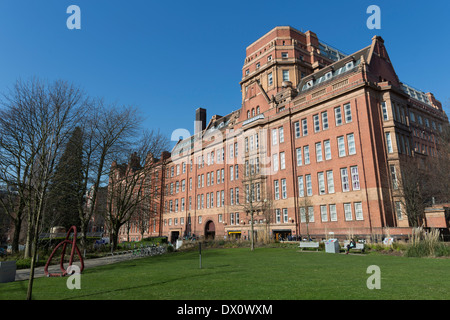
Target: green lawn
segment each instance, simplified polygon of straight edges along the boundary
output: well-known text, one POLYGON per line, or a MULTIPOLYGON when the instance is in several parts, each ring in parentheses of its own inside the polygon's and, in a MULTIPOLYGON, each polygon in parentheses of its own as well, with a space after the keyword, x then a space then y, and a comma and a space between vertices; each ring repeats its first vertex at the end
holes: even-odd
MULTIPOLYGON (((322 252, 298 252, 298 248, 257 248, 253 253, 247 248, 235 248, 233 249, 211 249, 202 251, 202 269, 199 268, 198 251, 180 252, 165 255, 126 261, 122 263, 87 269, 81 274, 81 290, 69 290, 66 286, 67 278, 39 278, 35 280, 33 290, 33 299, 72 299, 95 300, 123 299, 203 300, 261 300, 326 299, 450 299, 450 259, 412 258, 399 257, 376 254, 355 255, 333 254, 322 252), (381 289, 368 290, 366 283, 369 276, 366 272, 369 265, 378 265, 381 271, 381 289)), ((10 299, 21 300, 26 298, 27 280, 13 283, 0 284, 0 299, 10 299)))

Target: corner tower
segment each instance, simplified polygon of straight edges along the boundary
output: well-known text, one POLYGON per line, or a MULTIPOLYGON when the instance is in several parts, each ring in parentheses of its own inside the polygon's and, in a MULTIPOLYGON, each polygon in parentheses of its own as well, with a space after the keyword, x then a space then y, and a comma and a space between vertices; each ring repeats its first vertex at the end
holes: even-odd
POLYGON ((319 41, 316 34, 310 31, 304 33, 289 26, 278 26, 273 29, 254 42, 246 48, 246 56, 242 70, 242 79, 240 83, 242 94, 242 101, 244 102, 262 91, 268 99, 277 94, 283 87, 290 86, 295 88, 303 77, 344 57, 345 54, 319 41))

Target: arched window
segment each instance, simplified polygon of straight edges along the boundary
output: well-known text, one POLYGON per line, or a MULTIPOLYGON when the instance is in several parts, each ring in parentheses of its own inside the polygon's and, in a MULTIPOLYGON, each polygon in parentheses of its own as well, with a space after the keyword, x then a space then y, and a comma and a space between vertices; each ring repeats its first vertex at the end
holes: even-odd
POLYGON ((260 114, 260 109, 258 105, 256 108, 256 113, 259 114, 260 114))
POLYGON ((250 111, 247 111, 247 117, 249 120, 250 116, 250 111))
POLYGON ((256 116, 255 115, 255 110, 253 107, 252 112, 252 117, 256 116))

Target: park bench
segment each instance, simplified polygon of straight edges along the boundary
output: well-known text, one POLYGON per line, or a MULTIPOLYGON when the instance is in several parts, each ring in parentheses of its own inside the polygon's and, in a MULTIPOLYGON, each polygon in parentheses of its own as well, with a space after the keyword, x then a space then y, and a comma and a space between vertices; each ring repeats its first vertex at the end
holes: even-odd
MULTIPOLYGON (((365 244, 363 243, 356 242, 356 246, 352 248, 349 249, 352 250, 360 250, 361 253, 364 253, 365 249, 365 244)), ((344 245, 344 250, 347 250, 347 246, 349 245, 350 241, 346 240, 343 245, 344 245)))
POLYGON ((318 251, 319 247, 319 242, 305 242, 301 241, 299 246, 303 252, 304 247, 305 248, 316 248, 316 251, 318 251))

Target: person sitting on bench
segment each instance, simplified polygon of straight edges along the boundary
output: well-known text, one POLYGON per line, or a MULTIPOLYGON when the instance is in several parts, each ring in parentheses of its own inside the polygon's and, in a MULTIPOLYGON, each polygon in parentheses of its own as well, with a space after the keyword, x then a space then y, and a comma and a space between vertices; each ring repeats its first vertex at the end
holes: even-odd
POLYGON ((347 246, 347 250, 346 254, 348 254, 350 249, 353 248, 357 247, 356 246, 356 244, 353 238, 352 238, 350 242, 347 246))

